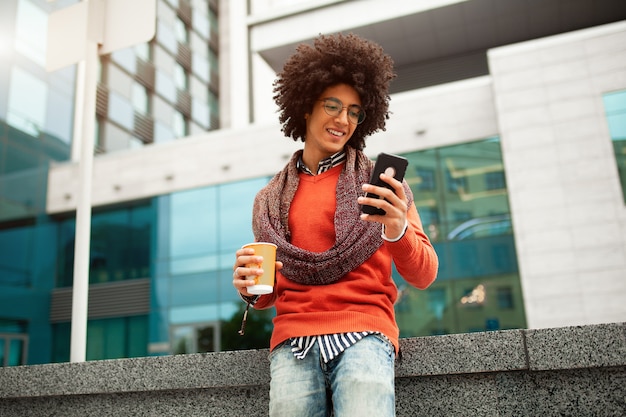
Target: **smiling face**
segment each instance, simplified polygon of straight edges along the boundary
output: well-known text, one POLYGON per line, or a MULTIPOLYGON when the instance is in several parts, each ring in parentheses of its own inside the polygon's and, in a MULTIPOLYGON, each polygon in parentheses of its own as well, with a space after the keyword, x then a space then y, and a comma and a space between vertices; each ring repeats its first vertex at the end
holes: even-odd
POLYGON ((318 162, 342 150, 358 126, 349 121, 347 108, 342 109, 338 116, 328 115, 324 109, 324 104, 321 100, 332 98, 339 100, 345 107, 353 105, 361 106, 361 101, 359 95, 353 87, 345 84, 339 84, 326 88, 315 102, 311 113, 305 115, 306 121, 306 133, 303 157, 303 161, 312 172, 317 172, 318 162))

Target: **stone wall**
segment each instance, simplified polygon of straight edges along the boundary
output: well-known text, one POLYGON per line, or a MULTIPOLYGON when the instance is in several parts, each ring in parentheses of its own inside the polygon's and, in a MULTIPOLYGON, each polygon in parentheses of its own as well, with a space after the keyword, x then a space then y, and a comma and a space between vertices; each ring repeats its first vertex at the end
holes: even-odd
MULTIPOLYGON (((396 372, 397 416, 626 416, 626 323, 609 324, 534 330, 516 330, 401 339, 402 356, 398 359, 396 372)), ((267 416, 269 372, 266 349, 228 352, 0 368, 0 417, 74 416, 231 416, 236 417, 267 416)))

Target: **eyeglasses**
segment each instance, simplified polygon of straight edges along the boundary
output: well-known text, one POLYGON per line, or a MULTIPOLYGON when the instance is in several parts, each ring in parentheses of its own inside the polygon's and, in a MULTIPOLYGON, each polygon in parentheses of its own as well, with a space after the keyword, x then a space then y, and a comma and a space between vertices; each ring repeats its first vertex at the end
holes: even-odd
POLYGON ((330 116, 336 117, 340 115, 344 108, 347 109, 347 113, 348 119, 351 123, 355 124, 359 124, 363 122, 366 115, 364 110, 360 106, 356 105, 343 106, 343 103, 339 99, 332 97, 320 100, 323 104, 324 110, 330 116))

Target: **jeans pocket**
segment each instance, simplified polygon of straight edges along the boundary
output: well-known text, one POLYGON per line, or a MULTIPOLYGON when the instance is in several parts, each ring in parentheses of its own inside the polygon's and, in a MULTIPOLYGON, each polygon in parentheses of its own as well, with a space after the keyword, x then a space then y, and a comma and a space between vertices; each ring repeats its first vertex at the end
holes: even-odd
POLYGON ((283 349, 286 347, 290 347, 290 341, 289 339, 277 345, 274 349, 269 352, 268 357, 268 359, 271 363, 272 358, 277 354, 283 349))
POLYGON ((367 337, 373 337, 379 340, 384 346, 385 351, 386 351, 389 356, 390 357, 395 359, 395 347, 388 337, 381 333, 375 333, 367 337))

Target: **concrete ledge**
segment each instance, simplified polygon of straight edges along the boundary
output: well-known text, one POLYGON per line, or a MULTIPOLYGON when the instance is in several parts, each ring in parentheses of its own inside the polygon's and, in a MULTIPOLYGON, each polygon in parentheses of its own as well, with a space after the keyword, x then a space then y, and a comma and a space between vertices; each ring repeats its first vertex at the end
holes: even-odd
MULTIPOLYGON (((508 415, 626 415, 626 323, 535 330, 517 330, 401 339, 402 357, 396 363, 397 416, 508 415)), ((103 416, 108 415, 267 416, 269 369, 267 349, 228 352, 0 368, 0 416, 103 416)))

